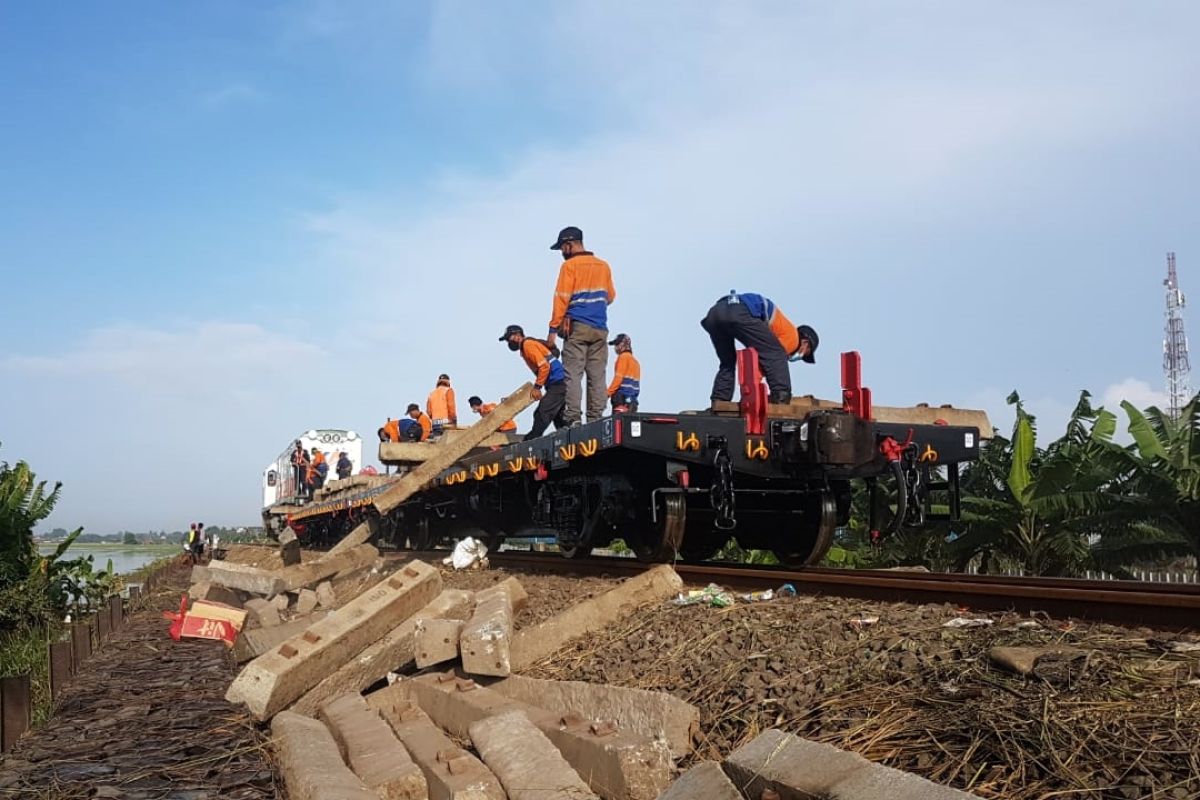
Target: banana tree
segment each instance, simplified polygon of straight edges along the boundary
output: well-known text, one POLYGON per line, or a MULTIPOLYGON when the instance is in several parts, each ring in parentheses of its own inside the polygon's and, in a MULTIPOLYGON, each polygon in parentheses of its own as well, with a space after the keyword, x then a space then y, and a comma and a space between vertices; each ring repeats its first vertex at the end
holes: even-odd
POLYGON ((982 572, 1007 567, 1038 575, 1073 575, 1090 566, 1090 540, 1107 520, 1117 517, 1126 505, 1121 497, 1108 491, 1114 479, 1102 454, 1107 453, 1116 425, 1116 416, 1102 408, 1094 409, 1085 390, 1074 409, 1065 434, 1043 449, 1037 446, 1036 419, 1026 411, 1016 391, 1007 399, 1017 412, 1011 439, 995 436, 981 461, 970 469, 964 480, 964 510, 965 532, 952 543, 960 570, 976 559, 982 572))
POLYGON ((37 481, 35 475, 26 462, 20 461, 13 466, 0 461, 0 588, 23 580, 38 566, 38 558, 32 535, 34 526, 50 514, 59 496, 61 484, 56 484, 52 490, 46 491, 47 481, 37 481))
POLYGON ((1124 496, 1129 507, 1124 519, 1103 534, 1093 553, 1099 566, 1119 573, 1137 562, 1160 561, 1188 554, 1200 556, 1200 401, 1200 395, 1190 401, 1175 419, 1155 407, 1142 411, 1125 401, 1122 406, 1128 418, 1133 445, 1123 448, 1112 447, 1107 454, 1110 471, 1118 477, 1113 488, 1124 496))

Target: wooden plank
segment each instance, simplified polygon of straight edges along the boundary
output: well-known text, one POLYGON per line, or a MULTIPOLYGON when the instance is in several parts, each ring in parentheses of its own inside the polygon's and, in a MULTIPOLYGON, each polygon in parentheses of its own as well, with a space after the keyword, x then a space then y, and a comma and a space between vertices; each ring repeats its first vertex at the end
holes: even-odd
MULTIPOLYGON (((872 416, 875 421, 886 423, 921 425, 937 424, 940 420, 951 426, 978 427, 981 439, 990 439, 993 435, 993 427, 985 411, 956 408, 950 405, 934 406, 920 404, 909 407, 872 406, 872 416)), ((793 398, 789 405, 768 404, 767 417, 786 418, 802 418, 817 410, 841 410, 841 402, 819 399, 809 394, 801 397, 793 398)), ((720 414, 737 414, 739 410, 738 402, 713 401, 711 411, 720 414)))
POLYGON ((444 469, 448 468, 498 430, 499 426, 510 420, 533 403, 531 396, 533 385, 527 381, 493 410, 452 440, 441 446, 437 455, 421 464, 404 476, 401 480, 374 499, 374 505, 380 513, 386 514, 432 482, 444 469))

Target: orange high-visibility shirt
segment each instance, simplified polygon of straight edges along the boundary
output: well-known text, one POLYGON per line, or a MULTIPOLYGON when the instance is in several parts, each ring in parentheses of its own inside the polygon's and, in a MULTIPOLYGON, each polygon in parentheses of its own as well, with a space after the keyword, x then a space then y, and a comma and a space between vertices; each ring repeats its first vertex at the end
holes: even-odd
POLYGON ((550 333, 558 333, 563 326, 565 317, 607 331, 607 306, 615 301, 616 295, 609 264, 590 253, 583 253, 567 259, 560 269, 555 291, 549 329, 550 333))
POLYGON ((419 441, 425 441, 429 439, 432 431, 432 420, 426 413, 420 413, 416 420, 422 430, 421 436, 419 441))
POLYGON ((614 374, 607 391, 608 396, 612 397, 618 390, 622 390, 623 396, 636 400, 640 392, 640 364, 631 352, 626 351, 618 355, 614 369, 614 374))
POLYGON ((400 440, 399 420, 393 419, 389 419, 383 427, 384 433, 388 441, 395 442, 399 442, 400 440))
MULTIPOLYGON (((515 420, 509 420, 501 425, 498 430, 501 432, 509 432, 518 430, 515 420)), ((499 405, 495 403, 485 403, 480 408, 482 416, 485 416, 490 413, 499 405)))
POLYGON ((785 352, 790 356, 800 348, 800 338, 796 327, 783 313, 777 305, 768 324, 772 332, 780 342, 785 352))
POLYGON ((565 374, 559 360, 551 358, 549 348, 538 340, 527 337, 522 342, 520 352, 527 365, 536 377, 535 384, 540 387, 544 387, 549 383, 559 383, 565 380, 565 374))
POLYGON ((453 389, 449 386, 439 385, 427 397, 427 412, 432 420, 441 424, 457 424, 457 418, 455 397, 453 389))

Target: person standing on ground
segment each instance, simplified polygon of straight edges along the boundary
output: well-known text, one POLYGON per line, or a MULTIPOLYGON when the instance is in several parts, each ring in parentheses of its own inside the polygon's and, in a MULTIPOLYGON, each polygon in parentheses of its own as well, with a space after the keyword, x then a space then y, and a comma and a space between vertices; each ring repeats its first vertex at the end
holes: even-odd
POLYGON ((566 385, 564 368, 545 343, 524 335, 523 328, 518 325, 509 325, 498 341, 507 342, 510 350, 520 353, 526 364, 535 376, 535 384, 530 396, 539 402, 535 409, 532 428, 524 437, 525 441, 542 435, 552 421, 557 429, 567 427, 563 417, 566 395, 566 385))
POLYGON ((428 395, 426 411, 432 422, 432 429, 433 435, 440 435, 446 426, 457 426, 457 419, 455 395, 450 383, 450 377, 446 374, 441 374, 433 391, 428 395))
POLYGON ((561 251, 564 263, 560 269, 553 300, 553 306, 546 346, 553 351, 559 334, 563 337, 562 362, 566 377, 566 397, 563 418, 567 426, 580 423, 583 414, 581 384, 586 375, 587 422, 595 421, 603 416, 606 402, 607 332, 607 307, 617 298, 609 264, 584 248, 582 231, 576 227, 568 227, 561 230, 551 249, 561 251))
POLYGON ((613 346, 617 356, 613 377, 608 387, 607 393, 611 401, 614 412, 637 412, 640 391, 640 362, 633 356, 631 338, 626 334, 620 334, 607 344, 613 346))
POLYGON ((194 548, 193 563, 203 563, 205 548, 205 537, 204 526, 202 522, 196 523, 196 530, 194 542, 194 548))
POLYGON ((712 306, 700 324, 709 334, 719 360, 719 368, 713 383, 711 397, 712 401, 731 401, 735 390, 737 358, 735 341, 757 351, 759 365, 769 386, 769 403, 786 404, 791 401, 792 389, 788 362, 801 360, 812 365, 819 340, 816 331, 806 325, 795 327, 771 300, 759 294, 731 292, 712 306))
POLYGON ((193 565, 197 563, 196 552, 197 527, 195 522, 190 523, 189 532, 185 536, 184 548, 190 559, 193 565))

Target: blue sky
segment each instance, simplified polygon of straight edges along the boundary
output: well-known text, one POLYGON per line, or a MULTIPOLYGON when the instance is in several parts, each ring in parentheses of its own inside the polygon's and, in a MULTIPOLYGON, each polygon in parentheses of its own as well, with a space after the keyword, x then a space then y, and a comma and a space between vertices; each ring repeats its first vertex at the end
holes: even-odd
POLYGON ((547 247, 560 226, 581 225, 593 250, 611 261, 619 294, 611 324, 631 334, 645 370, 645 407, 672 410, 704 405, 715 361, 698 321, 714 298, 731 288, 763 292, 823 336, 818 366, 792 368, 797 391, 837 397, 837 351, 859 349, 878 404, 943 403, 985 408, 1006 428, 1004 395, 1018 388, 1049 429, 1060 425, 1081 387, 1106 400, 1158 401, 1165 251, 1177 250, 1183 288, 1199 290, 1200 58, 1192 40, 1200 15, 1193 3, 588 3, 338 3, 82 4, 0 3, 0 381, 0 459, 28 459, 42 477, 65 481, 64 498, 49 524, 100 531, 254 522, 261 468, 300 430, 349 426, 367 435, 449 371, 460 394, 496 397, 524 381, 523 365, 494 339, 509 321, 542 328, 558 263, 547 247))

